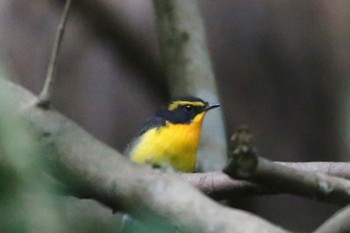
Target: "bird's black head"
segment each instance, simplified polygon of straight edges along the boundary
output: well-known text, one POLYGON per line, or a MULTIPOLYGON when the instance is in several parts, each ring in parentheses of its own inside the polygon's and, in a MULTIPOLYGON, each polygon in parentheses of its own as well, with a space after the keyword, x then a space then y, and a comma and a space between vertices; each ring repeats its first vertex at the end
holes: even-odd
POLYGON ((214 108, 219 107, 219 105, 210 105, 206 102, 199 98, 190 96, 181 97, 174 99, 165 107, 159 110, 155 116, 160 117, 165 120, 175 124, 187 124, 191 122, 195 117, 195 116, 199 114, 207 111, 214 108))

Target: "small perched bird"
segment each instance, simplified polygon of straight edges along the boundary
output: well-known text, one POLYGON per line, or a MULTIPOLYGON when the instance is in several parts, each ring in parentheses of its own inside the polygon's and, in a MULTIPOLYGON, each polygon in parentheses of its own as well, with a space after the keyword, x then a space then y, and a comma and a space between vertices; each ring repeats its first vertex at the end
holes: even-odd
POLYGON ((199 143, 203 119, 209 110, 219 107, 218 104, 212 105, 196 97, 183 97, 174 99, 166 106, 157 111, 155 115, 148 120, 143 127, 137 137, 131 144, 127 152, 132 161, 141 164, 151 164, 155 166, 166 167, 170 167, 177 171, 188 172, 192 172, 195 170, 197 149, 199 143))

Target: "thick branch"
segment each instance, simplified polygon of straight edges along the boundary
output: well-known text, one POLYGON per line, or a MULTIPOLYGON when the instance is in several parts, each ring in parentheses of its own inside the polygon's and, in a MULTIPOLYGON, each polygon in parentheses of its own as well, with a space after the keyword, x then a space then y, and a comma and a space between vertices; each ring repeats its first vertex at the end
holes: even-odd
POLYGON ((175 176, 150 169, 150 168, 133 164, 111 148, 95 139, 65 117, 51 110, 45 111, 35 107, 36 98, 26 91, 0 78, 0 86, 7 88, 15 95, 13 97, 18 104, 18 112, 41 136, 40 143, 50 149, 50 162, 57 170, 56 176, 68 185, 85 196, 89 196, 107 205, 119 208, 137 217, 144 219, 157 219, 173 227, 185 232, 210 232, 214 233, 223 232, 238 233, 267 232, 274 233, 286 231, 255 216, 239 210, 234 210, 224 207, 209 199, 175 176))

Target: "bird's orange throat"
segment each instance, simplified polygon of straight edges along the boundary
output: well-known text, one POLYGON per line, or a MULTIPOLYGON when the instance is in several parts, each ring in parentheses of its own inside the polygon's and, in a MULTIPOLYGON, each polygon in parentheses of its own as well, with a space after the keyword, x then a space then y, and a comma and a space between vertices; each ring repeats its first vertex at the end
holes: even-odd
POLYGON ((179 171, 189 172, 193 172, 195 168, 197 151, 200 138, 203 120, 206 112, 198 114, 189 124, 175 124, 168 122, 163 127, 151 129, 141 137, 138 145, 133 150, 131 154, 132 156, 132 160, 139 163, 145 163, 148 159, 152 164, 168 165, 179 171))
POLYGON ((190 124, 175 124, 167 123, 167 125, 163 130, 167 133, 167 137, 168 139, 174 147, 177 147, 177 151, 178 150, 185 153, 192 153, 196 154, 200 138, 202 125, 205 114, 205 112, 202 113, 197 115, 190 124))

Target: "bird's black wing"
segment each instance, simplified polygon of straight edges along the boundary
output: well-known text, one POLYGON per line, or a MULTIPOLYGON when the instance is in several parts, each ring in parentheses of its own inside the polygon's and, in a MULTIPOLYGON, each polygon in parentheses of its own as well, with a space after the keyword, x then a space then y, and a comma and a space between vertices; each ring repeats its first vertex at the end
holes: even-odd
POLYGON ((132 140, 130 144, 128 144, 124 151, 124 154, 129 155, 130 155, 130 152, 135 144, 137 144, 139 138, 150 129, 154 128, 158 128, 162 126, 166 125, 166 121, 164 118, 156 116, 155 116, 148 119, 139 131, 135 138, 132 140))
POLYGON ((166 120, 164 118, 158 117, 153 117, 148 119, 139 132, 137 136, 141 136, 142 135, 147 131, 150 129, 155 128, 156 128, 167 125, 166 124, 166 120))

